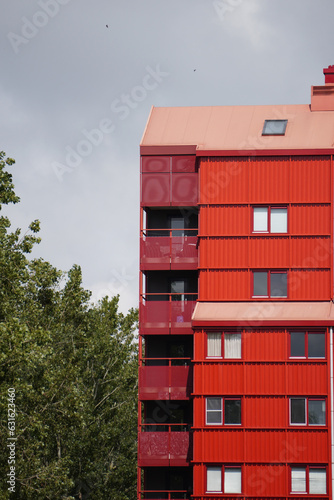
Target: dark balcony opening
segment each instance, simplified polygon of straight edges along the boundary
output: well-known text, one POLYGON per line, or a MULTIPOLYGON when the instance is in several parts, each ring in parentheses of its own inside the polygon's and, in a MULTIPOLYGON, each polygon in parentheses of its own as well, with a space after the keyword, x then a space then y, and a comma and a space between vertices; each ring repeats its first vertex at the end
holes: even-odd
POLYGON ((146 500, 150 499, 155 500, 161 499, 166 500, 180 500, 189 499, 192 491, 192 470, 188 467, 146 467, 144 470, 144 488, 141 493, 141 498, 146 500))
POLYGON ((193 344, 192 339, 187 336, 177 336, 170 338, 169 336, 159 335, 154 336, 150 336, 145 339, 145 345, 143 365, 146 366, 189 366, 193 355, 193 344))
POLYGON ((195 300, 197 299, 198 279, 198 275, 197 271, 146 271, 146 288, 145 299, 148 301, 182 301, 182 302, 195 300))
POLYGON ((186 236, 197 236, 198 232, 198 211, 197 207, 186 207, 178 209, 160 209, 146 208, 146 223, 144 233, 147 236, 152 237, 171 236, 175 237, 186 236))
POLYGON ((144 421, 140 429, 144 432, 189 432, 192 424, 192 401, 174 401, 166 400, 164 401, 146 401, 144 404, 144 421))

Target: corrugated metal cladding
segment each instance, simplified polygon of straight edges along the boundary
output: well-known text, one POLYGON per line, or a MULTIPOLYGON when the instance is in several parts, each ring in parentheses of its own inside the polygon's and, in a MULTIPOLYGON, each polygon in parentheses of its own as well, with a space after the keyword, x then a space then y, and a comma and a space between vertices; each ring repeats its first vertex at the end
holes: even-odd
MULTIPOLYGON (((252 272, 247 270, 205 270, 201 269, 199 273, 199 300, 204 301, 219 301, 230 300, 228 301, 249 300, 252 298, 252 272)), ((288 294, 287 299, 292 301, 313 300, 320 300, 325 301, 331 299, 331 280, 330 269, 325 269, 309 270, 301 269, 299 270, 288 270, 288 294)), ((257 269, 264 269, 262 266, 257 269)))
POLYGON ((331 188, 330 181, 330 157, 296 156, 298 157, 263 157, 237 158, 203 158, 200 162, 200 204, 211 204, 280 203, 331 203, 330 193, 331 188))
POLYGON ((259 363, 253 362, 223 363, 213 362, 194 365, 194 395, 201 395, 255 395, 312 395, 324 396, 328 393, 327 376, 327 363, 298 363, 291 360, 290 362, 283 362, 259 363))
POLYGON ((193 455, 195 463, 201 461, 209 464, 213 462, 224 464, 240 463, 279 464, 286 462, 295 464, 306 463, 326 463, 328 459, 327 432, 312 431, 308 432, 304 430, 297 431, 271 430, 266 429, 256 430, 229 429, 222 432, 216 428, 195 433, 193 455))
POLYGON ((283 236, 279 237, 271 236, 253 236, 252 238, 244 237, 231 237, 227 238, 221 237, 202 238, 200 244, 200 267, 213 269, 234 268, 258 268, 262 269, 289 268, 330 268, 332 256, 332 249, 330 237, 308 236, 293 237, 283 236))
MULTIPOLYGON (((198 363, 202 362, 206 366, 210 365, 214 366, 225 363, 228 366, 240 365, 244 362, 278 362, 276 361, 286 362, 288 367, 296 367, 296 370, 301 369, 306 382, 308 383, 308 376, 311 379, 316 378, 314 373, 311 372, 312 369, 317 370, 322 377, 324 374, 323 369, 326 370, 327 360, 307 359, 301 360, 289 358, 290 352, 289 344, 290 340, 290 330, 296 330, 304 331, 306 327, 294 327, 290 329, 264 328, 248 329, 246 325, 237 329, 242 336, 242 359, 238 362, 229 361, 222 359, 219 361, 206 359, 206 331, 197 329, 194 333, 194 361, 198 363)), ((235 331, 223 326, 220 331, 228 332, 235 331)), ((326 332, 325 328, 321 327, 317 331, 326 332)))

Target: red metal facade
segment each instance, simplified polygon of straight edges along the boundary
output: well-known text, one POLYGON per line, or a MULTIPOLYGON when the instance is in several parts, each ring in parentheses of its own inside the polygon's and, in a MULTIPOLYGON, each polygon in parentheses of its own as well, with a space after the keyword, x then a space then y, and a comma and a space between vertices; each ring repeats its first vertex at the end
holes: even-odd
POLYGON ((324 322, 287 321, 284 326, 274 327, 260 313, 256 321, 242 321, 229 329, 215 321, 192 325, 192 316, 196 302, 246 302, 256 308, 264 302, 301 302, 311 304, 333 300, 333 156, 329 151, 285 150, 275 152, 274 140, 265 154, 243 149, 233 156, 199 152, 198 156, 173 152, 159 155, 158 145, 146 146, 141 160, 140 307, 140 340, 138 450, 138 499, 200 500, 237 499, 301 499, 309 496, 317 500, 332 498, 331 428, 330 329, 324 322), (292 340, 297 332, 302 335, 304 354, 294 356, 292 340), (267 226, 259 231, 255 217, 258 208, 267 214, 267 226), (267 293, 258 293, 255 285, 256 273, 267 280, 267 293), (276 208, 281 210, 283 224, 278 232, 271 220, 276 208), (271 285, 278 277, 285 282, 278 294, 271 285), (233 336, 238 347, 232 354, 225 345, 233 336), (323 351, 311 351, 312 342, 324 343, 323 351), (299 483, 294 478, 295 472, 306 478, 299 483), (321 477, 319 484, 313 486, 314 477, 321 477), (297 404, 302 416, 295 417, 297 404), (216 410, 210 410, 210 404, 216 405, 216 410))

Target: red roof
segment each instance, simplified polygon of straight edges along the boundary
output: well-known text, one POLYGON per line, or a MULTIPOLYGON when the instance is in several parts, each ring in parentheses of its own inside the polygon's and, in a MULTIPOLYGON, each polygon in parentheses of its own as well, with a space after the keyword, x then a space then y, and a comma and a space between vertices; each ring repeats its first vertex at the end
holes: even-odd
POLYGON ((295 150, 332 149, 334 145, 334 111, 311 111, 310 105, 260 105, 256 106, 166 107, 153 107, 141 142, 141 150, 144 155, 150 147, 173 146, 193 146, 198 153, 207 151, 252 150, 295 150), (288 120, 285 136, 262 136, 264 120, 288 120))

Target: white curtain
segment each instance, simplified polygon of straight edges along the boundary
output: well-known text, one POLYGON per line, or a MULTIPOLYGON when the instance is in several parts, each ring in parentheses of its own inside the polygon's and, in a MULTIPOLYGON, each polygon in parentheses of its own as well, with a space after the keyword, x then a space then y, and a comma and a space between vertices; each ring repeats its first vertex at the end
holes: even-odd
POLYGON ((310 467, 309 474, 309 493, 312 494, 326 494, 326 470, 324 469, 311 469, 310 467))
POLYGON ((221 475, 221 468, 219 467, 207 467, 207 492, 221 492, 222 490, 221 475))
POLYGON ((270 227, 270 232, 273 233, 286 233, 287 231, 287 209, 285 208, 271 208, 270 227))
POLYGON ((224 493, 241 493, 241 469, 239 468, 230 468, 226 467, 225 469, 224 480, 224 493))
POLYGON ((306 469, 304 468, 292 468, 291 471, 291 492, 299 492, 301 493, 306 492, 306 469))
POLYGON ((254 232, 267 231, 268 229, 268 208, 266 207, 254 207, 253 212, 254 219, 253 220, 253 230, 254 232))
POLYGON ((240 359, 241 357, 241 333, 237 333, 229 334, 225 333, 224 340, 224 348, 225 358, 240 359))
POLYGON ((210 357, 220 357, 221 355, 221 332, 215 333, 209 332, 211 333, 207 333, 207 356, 210 357))

